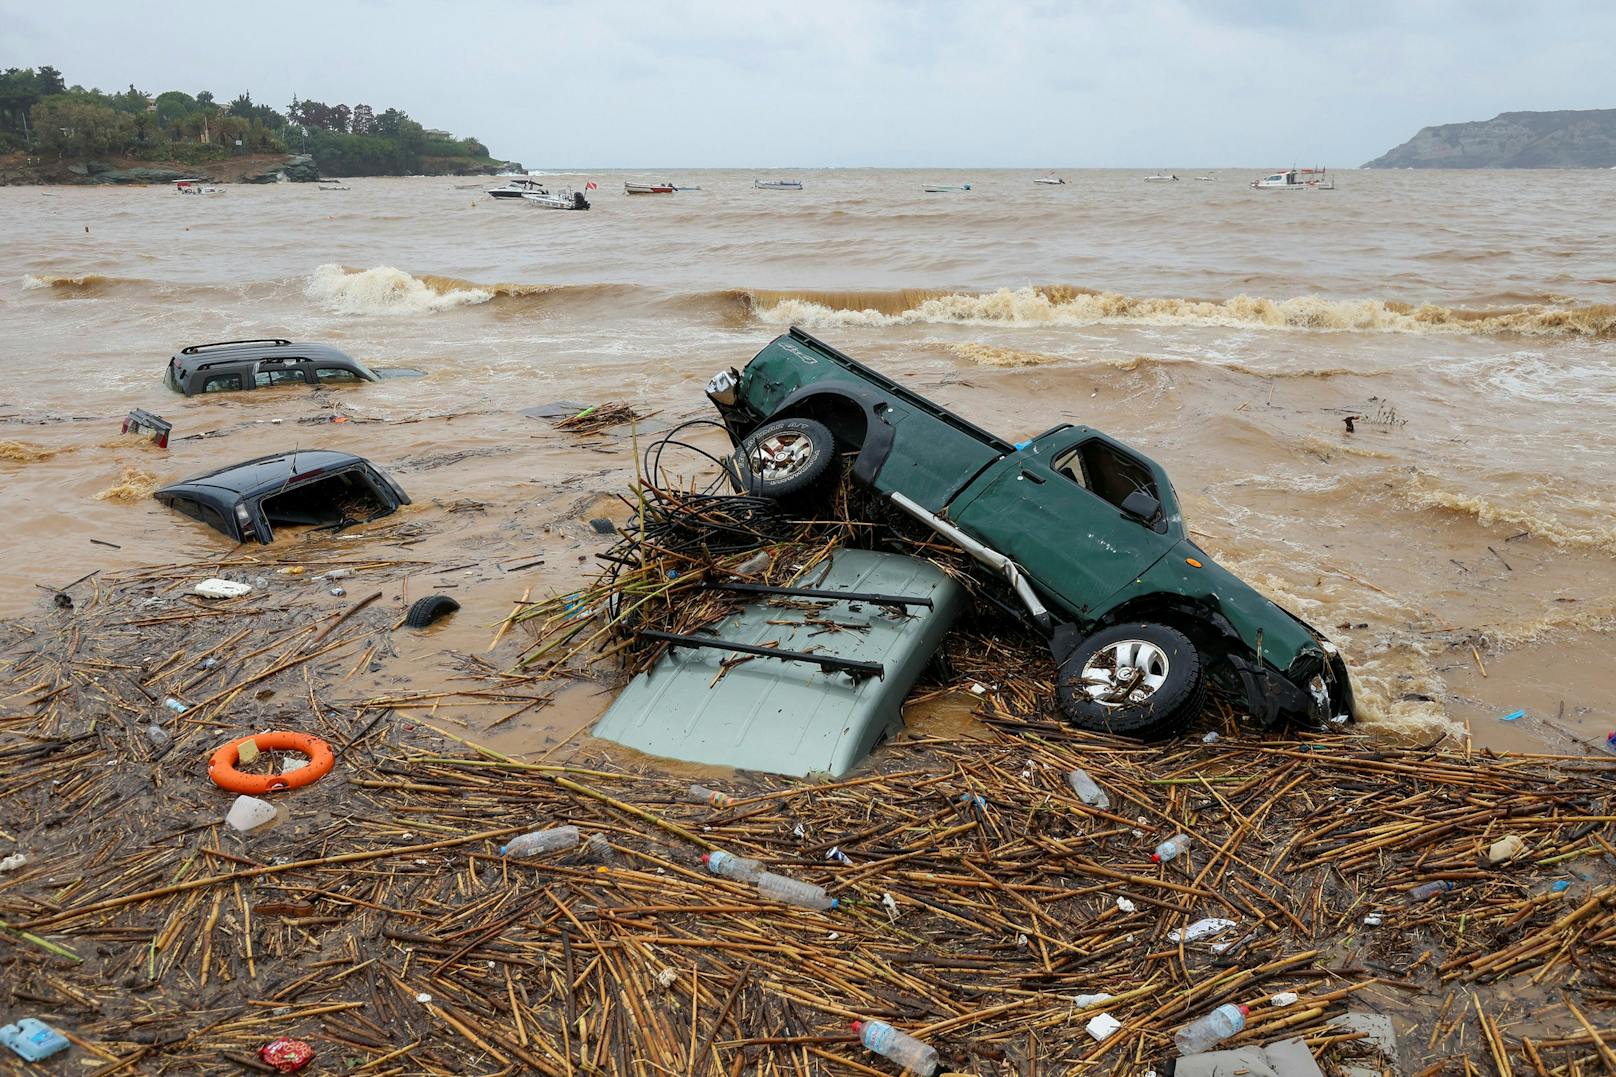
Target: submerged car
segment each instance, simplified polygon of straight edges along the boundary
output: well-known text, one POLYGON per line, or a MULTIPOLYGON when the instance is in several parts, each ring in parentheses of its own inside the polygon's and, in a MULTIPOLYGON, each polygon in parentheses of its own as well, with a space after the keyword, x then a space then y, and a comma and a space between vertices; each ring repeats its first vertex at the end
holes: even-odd
POLYGON ((285 384, 346 384, 379 381, 379 374, 335 347, 321 344, 296 344, 284 338, 266 338, 191 345, 172 356, 165 373, 165 385, 187 396, 224 391, 250 390, 285 384))
POLYGON ((171 508, 201 521, 238 542, 272 543, 277 526, 299 525, 338 529, 389 515, 411 502, 401 487, 381 469, 362 457, 331 450, 300 450, 242 462, 159 488, 153 496, 171 508))
POLYGON ((838 476, 837 456, 856 453, 852 477, 965 551, 1006 585, 1024 609, 1026 619, 1046 636, 1057 665, 1056 695, 1066 719, 1083 728, 1136 735, 1168 733, 1198 714, 1210 684, 1216 684, 1266 727, 1286 720, 1321 725, 1353 716, 1353 691, 1339 651, 1323 635, 1221 567, 1188 537, 1173 487, 1161 465, 1096 429, 1062 423, 1019 445, 997 437, 794 327, 762 349, 742 371, 723 371, 706 388, 733 440, 732 480, 750 494, 810 502, 838 476))

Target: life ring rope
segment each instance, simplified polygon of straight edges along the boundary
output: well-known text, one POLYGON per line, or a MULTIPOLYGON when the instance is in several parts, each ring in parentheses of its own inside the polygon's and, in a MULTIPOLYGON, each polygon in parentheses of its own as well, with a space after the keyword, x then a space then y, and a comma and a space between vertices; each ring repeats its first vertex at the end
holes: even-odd
POLYGON ((254 795, 306 786, 329 773, 334 767, 334 754, 328 743, 310 734, 291 731, 272 731, 240 738, 224 744, 213 753, 208 766, 209 777, 216 785, 233 792, 254 795), (278 774, 259 775, 245 773, 237 769, 240 747, 250 741, 260 752, 276 750, 297 751, 310 759, 304 766, 278 774))

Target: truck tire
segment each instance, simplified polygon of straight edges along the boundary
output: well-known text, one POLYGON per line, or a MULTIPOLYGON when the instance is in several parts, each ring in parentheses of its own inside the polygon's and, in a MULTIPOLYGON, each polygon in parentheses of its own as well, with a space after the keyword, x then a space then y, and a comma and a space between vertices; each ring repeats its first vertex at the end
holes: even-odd
POLYGON ((823 424, 808 418, 786 418, 763 424, 743 440, 731 461, 731 477, 745 494, 780 500, 804 501, 819 492, 835 474, 836 446, 831 430, 823 424))
POLYGON ((425 628, 443 616, 460 608, 459 602, 446 595, 430 595, 417 600, 409 607, 405 617, 405 625, 412 628, 425 628))
POLYGON ((1196 717, 1205 701, 1206 681, 1203 661, 1190 640, 1180 632, 1165 625, 1137 622, 1111 626, 1081 640, 1061 662, 1056 684, 1057 703, 1067 720, 1080 729, 1138 737, 1169 735, 1196 717))

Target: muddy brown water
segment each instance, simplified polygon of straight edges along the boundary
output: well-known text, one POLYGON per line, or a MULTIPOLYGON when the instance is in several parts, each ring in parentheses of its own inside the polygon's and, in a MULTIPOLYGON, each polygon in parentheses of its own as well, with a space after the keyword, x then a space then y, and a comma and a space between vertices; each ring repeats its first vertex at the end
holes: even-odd
MULTIPOLYGON (((554 400, 623 400, 660 413, 649 427, 707 414, 701 384, 794 322, 987 427, 1019 439, 1066 420, 1101 426, 1161 461, 1171 473, 1197 541, 1262 590, 1331 634, 1349 657, 1368 721, 1398 736, 1456 735, 1495 748, 1599 749, 1616 722, 1610 633, 1616 625, 1616 273, 1609 256, 1616 173, 1343 173, 1335 192, 1257 193, 1229 169, 1209 183, 1144 184, 1138 172, 1071 172, 1067 187, 1033 186, 1034 172, 804 171, 804 192, 753 191, 750 172, 682 172, 701 192, 627 199, 620 174, 601 174, 590 213, 559 213, 495 202, 471 179, 356 179, 346 193, 288 184, 182 199, 166 189, 0 189, 0 517, 0 615, 27 618, 51 600, 48 590, 97 569, 226 556, 230 542, 147 498, 153 485, 268 452, 320 447, 360 452, 390 470, 415 500, 398 518, 316 543, 320 555, 420 559, 423 569, 388 601, 445 588, 465 609, 444 626, 397 643, 402 660, 354 691, 427 690, 453 676, 455 655, 483 653, 515 599, 570 588, 602 543, 587 518, 628 512, 610 499, 634 474, 627 430, 580 440, 520 412, 554 400), (187 342, 278 335, 334 342, 375 366, 420 368, 426 375, 343 390, 284 389, 185 399, 160 383, 167 356, 187 342), (175 423, 167 452, 116 435, 129 407, 152 409, 175 423), (970 179, 973 191, 923 195, 922 183, 970 179)), ((505 720, 472 707, 436 713, 512 753, 550 752, 600 711, 600 693, 573 687, 553 705, 505 720)), ((958 700, 925 720, 959 728, 958 700)))

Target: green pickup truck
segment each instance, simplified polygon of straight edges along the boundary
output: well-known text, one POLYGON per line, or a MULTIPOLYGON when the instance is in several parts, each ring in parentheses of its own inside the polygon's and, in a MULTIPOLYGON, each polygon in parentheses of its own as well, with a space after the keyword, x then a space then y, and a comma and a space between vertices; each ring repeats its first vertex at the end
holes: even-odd
POLYGON ((1353 717, 1351 681, 1337 648, 1321 634, 1218 565, 1188 538, 1173 488, 1162 466, 1094 428, 1063 423, 1019 445, 1003 440, 881 375, 798 328, 763 347, 742 371, 721 371, 706 387, 734 442, 733 479, 750 494, 809 501, 839 477, 838 456, 856 452, 852 477, 966 552, 1013 591, 1030 621, 1046 635, 1057 666, 1056 695, 1065 718, 1082 728, 1140 736, 1168 734, 1195 717, 1214 683, 1266 727, 1288 720, 1317 727, 1353 717))

